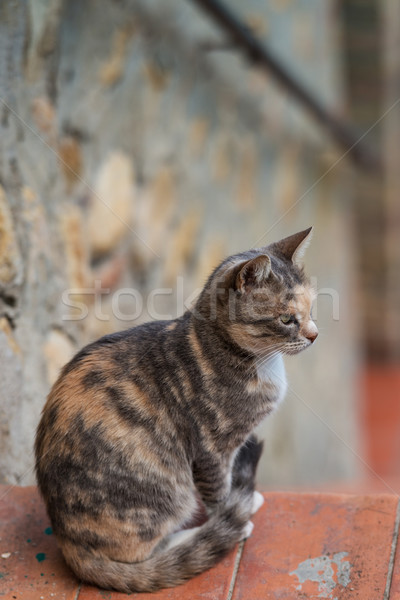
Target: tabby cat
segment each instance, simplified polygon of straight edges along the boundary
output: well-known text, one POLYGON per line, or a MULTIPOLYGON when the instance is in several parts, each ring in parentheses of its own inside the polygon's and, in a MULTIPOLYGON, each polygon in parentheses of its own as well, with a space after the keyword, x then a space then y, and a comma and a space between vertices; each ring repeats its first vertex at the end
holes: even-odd
POLYGON ((282 354, 296 354, 314 342, 318 332, 310 314, 313 292, 299 262, 311 233, 311 228, 270 245, 231 256, 214 270, 193 308, 178 319, 154 322, 104 337, 84 348, 64 367, 47 400, 37 432, 35 449, 37 478, 59 546, 72 570, 84 581, 125 592, 148 591, 175 586, 211 567, 239 541, 251 535, 251 515, 262 505, 262 495, 254 491, 255 471, 262 447, 251 432, 279 403, 287 390, 282 354), (197 524, 203 506, 203 524, 197 524))

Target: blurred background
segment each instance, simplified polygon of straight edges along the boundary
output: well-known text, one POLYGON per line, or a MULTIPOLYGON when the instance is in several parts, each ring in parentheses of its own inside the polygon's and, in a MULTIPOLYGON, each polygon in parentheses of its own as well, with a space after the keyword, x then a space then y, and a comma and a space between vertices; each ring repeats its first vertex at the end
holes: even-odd
POLYGON ((318 293, 313 315, 321 332, 316 344, 306 353, 286 359, 290 387, 284 406, 259 429, 266 444, 258 479, 265 488, 314 487, 400 490, 400 203, 400 51, 400 4, 392 0, 223 0, 228 12, 221 21, 198 0, 85 0, 9 0, 0 4, 0 482, 26 485, 34 481, 32 447, 35 429, 47 394, 60 369, 80 347, 106 333, 136 325, 151 318, 176 317, 190 305, 213 267, 228 254, 269 243, 314 224, 314 237, 306 256, 307 270, 318 293), (263 59, 254 51, 253 41, 258 39, 266 53, 263 59))

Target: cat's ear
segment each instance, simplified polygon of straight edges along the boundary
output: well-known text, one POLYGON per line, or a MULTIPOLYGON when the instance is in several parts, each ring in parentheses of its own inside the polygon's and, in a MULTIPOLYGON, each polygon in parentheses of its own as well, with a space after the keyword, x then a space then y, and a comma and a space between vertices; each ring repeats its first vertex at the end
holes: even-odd
POLYGON ((271 263, 270 257, 266 254, 262 254, 244 263, 237 274, 235 284, 236 289, 242 292, 248 291, 253 288, 262 286, 272 274, 271 263))
POLYGON ((287 259, 291 261, 298 266, 300 266, 306 249, 311 241, 313 228, 311 227, 305 230, 292 235, 275 243, 271 244, 271 248, 275 251, 277 251, 283 255, 287 259))

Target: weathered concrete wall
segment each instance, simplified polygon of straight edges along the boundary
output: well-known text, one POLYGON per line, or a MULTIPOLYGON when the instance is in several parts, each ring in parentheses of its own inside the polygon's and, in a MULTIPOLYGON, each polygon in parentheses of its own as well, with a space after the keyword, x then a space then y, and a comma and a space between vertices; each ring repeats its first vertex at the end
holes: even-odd
MULTIPOLYGON (((337 153, 311 122, 273 83, 248 66, 194 7, 176 0, 82 2, 53 0, 14 1, 0 6, 0 140, 0 357, 2 384, 0 388, 0 481, 32 482, 32 446, 34 431, 46 395, 62 364, 83 344, 103 334, 162 315, 175 316, 223 255, 270 241, 315 223, 316 235, 308 256, 309 272, 318 278, 318 287, 334 288, 340 299, 340 320, 333 320, 331 298, 323 296, 318 303, 318 324, 322 330, 317 346, 307 354, 290 360, 291 390, 285 408, 261 430, 268 440, 260 479, 271 484, 288 484, 348 476, 355 470, 354 456, 338 438, 356 448, 357 440, 353 410, 354 340, 350 306, 351 252, 344 208, 349 195, 345 174, 337 168, 326 174, 337 153), (138 290, 144 300, 142 311, 138 295, 117 292, 123 288, 138 290), (154 297, 155 287, 164 290, 154 297)), ((324 100, 338 106, 341 97, 336 68, 333 22, 329 20, 331 4, 312 0, 300 4, 255 1, 242 5, 238 0, 233 2, 247 20, 324 100)))

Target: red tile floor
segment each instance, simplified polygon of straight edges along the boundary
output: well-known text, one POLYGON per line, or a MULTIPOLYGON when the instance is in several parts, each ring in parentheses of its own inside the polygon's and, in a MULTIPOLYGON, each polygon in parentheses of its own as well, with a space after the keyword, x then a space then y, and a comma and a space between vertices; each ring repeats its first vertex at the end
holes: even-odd
MULTIPOLYGON (((253 520, 255 525, 252 537, 237 547, 219 565, 182 586, 153 594, 131 594, 130 597, 157 600, 292 600, 317 599, 342 600, 400 600, 400 550, 397 544, 399 521, 399 500, 396 495, 384 494, 365 495, 281 493, 264 493, 266 501, 253 520)), ((81 584, 65 565, 58 549, 42 502, 35 487, 28 488, 0 486, 0 599, 5 600, 19 599, 28 600, 122 600, 126 595, 102 590, 81 584)))

